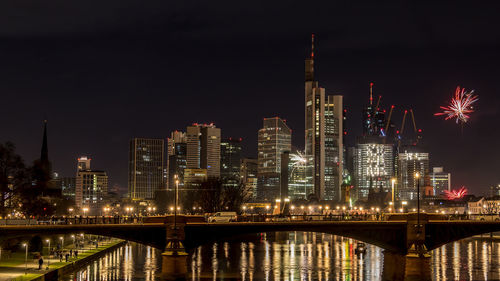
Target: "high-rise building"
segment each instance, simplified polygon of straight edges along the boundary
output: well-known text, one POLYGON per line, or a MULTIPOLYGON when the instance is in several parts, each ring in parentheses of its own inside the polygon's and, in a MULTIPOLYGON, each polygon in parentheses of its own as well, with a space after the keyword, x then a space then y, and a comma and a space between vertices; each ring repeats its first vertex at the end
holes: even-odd
POLYGON ((281 155, 283 152, 291 150, 291 137, 292 131, 286 124, 284 120, 278 117, 271 118, 264 118, 263 123, 263 128, 258 131, 258 178, 257 199, 270 201, 279 197, 280 185, 281 159, 281 155))
POLYGON ((167 167, 167 172, 166 176, 167 180, 167 188, 172 190, 175 186, 175 180, 179 178, 179 187, 182 187, 184 184, 184 170, 187 166, 186 154, 187 156, 187 147, 186 136, 185 132, 177 131, 171 132, 171 137, 167 139, 167 152, 168 156, 167 167))
POLYGON ((424 186, 424 179, 429 178, 429 154, 425 152, 421 152, 416 146, 411 146, 400 149, 398 156, 397 175, 398 173, 397 188, 397 197, 401 200, 417 200, 417 183, 419 182, 422 189, 424 186), (416 177, 417 172, 420 176, 416 177))
POLYGON ((172 190, 175 186, 175 180, 178 179, 179 181, 179 187, 184 186, 184 171, 186 168, 186 159, 187 143, 183 142, 173 144, 173 154, 168 156, 168 188, 172 190))
POLYGON ((187 127, 186 135, 187 147, 187 160, 186 164, 188 169, 207 169, 207 178, 216 178, 220 177, 220 152, 221 130, 220 128, 216 128, 214 124, 199 124, 195 123, 187 127))
POLYGON ((101 215, 102 208, 104 205, 108 190, 108 177, 105 171, 91 170, 90 167, 90 159, 86 157, 80 157, 78 160, 78 165, 76 177, 75 192, 75 202, 81 213, 85 215, 101 215), (85 158, 87 159, 85 168, 80 165, 80 159, 85 158))
POLYGON ((432 173, 430 175, 430 183, 434 190, 434 194, 437 195, 442 195, 446 189, 446 191, 451 191, 451 174, 444 171, 443 167, 433 167, 432 173))
POLYGON ((255 199, 257 194, 257 190, 258 168, 258 160, 251 158, 243 158, 241 162, 241 173, 240 171, 241 178, 241 182, 245 185, 245 189, 251 199, 255 199))
POLYGON ((165 144, 163 139, 134 138, 130 141, 129 156, 129 174, 128 185, 129 195, 132 200, 150 200, 154 199, 155 193, 158 190, 165 188, 164 176, 164 156, 165 144))
POLYGON ((288 184, 288 193, 289 197, 293 200, 298 199, 307 199, 308 196, 313 193, 313 187, 307 177, 306 171, 307 165, 306 167, 307 162, 304 154, 298 151, 295 151, 289 155, 288 176, 289 177, 288 184))
POLYGON ((357 197, 357 199, 367 199, 370 190, 389 190, 391 187, 391 179, 394 174, 394 151, 393 144, 377 143, 377 140, 363 138, 362 140, 358 140, 358 143, 354 151, 353 160, 355 194, 350 193, 352 198, 357 197))
POLYGON ((233 186, 239 186, 241 179, 241 173, 242 147, 242 138, 227 138, 222 141, 220 145, 221 157, 221 177, 224 183, 233 186))
POLYGON ((340 189, 342 181, 343 163, 344 148, 343 147, 343 137, 344 133, 343 124, 344 116, 342 96, 338 95, 326 95, 324 88, 320 87, 318 81, 314 81, 314 34, 312 40, 312 48, 311 57, 305 61, 305 156, 307 160, 307 175, 314 187, 314 193, 318 199, 335 200, 339 200, 340 189))

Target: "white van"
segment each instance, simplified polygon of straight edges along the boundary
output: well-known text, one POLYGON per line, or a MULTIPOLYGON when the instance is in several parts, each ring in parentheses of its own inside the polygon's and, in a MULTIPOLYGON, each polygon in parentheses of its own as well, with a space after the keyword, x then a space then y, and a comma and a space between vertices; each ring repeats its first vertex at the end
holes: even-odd
POLYGON ((236 221, 237 216, 236 212, 218 212, 208 218, 208 222, 229 222, 236 221))

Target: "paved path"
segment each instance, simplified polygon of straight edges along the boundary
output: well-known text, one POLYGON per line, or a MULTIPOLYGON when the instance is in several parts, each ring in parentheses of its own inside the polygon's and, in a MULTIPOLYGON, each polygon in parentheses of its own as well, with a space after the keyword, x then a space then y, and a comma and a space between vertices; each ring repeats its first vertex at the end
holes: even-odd
MULTIPOLYGON (((28 259, 27 266, 27 272, 25 268, 26 266, 24 262, 15 266, 7 266, 2 263, 10 260, 3 258, 0 262, 0 281, 8 281, 24 276, 28 277, 29 276, 44 274, 50 270, 54 269, 52 265, 57 263, 61 264, 59 258, 53 257, 49 259, 46 255, 43 258, 44 261, 42 270, 39 270, 38 260, 34 259, 28 259), (46 270, 49 261, 51 265, 49 270, 46 270), (26 271, 29 275, 24 275, 26 271)), ((94 250, 96 246, 89 243, 85 245, 84 249, 78 249, 79 257, 90 250, 94 250)), ((110 239, 112 240, 99 242, 99 246, 105 246, 116 243, 121 240, 115 239, 110 239)), ((76 259, 73 257, 68 260, 68 263, 74 262, 76 259)), ((72 248, 71 247, 64 248, 68 251, 72 248)), ((66 264, 64 257, 63 259, 63 263, 66 264)), ((16 261, 11 259, 10 261, 16 261)))

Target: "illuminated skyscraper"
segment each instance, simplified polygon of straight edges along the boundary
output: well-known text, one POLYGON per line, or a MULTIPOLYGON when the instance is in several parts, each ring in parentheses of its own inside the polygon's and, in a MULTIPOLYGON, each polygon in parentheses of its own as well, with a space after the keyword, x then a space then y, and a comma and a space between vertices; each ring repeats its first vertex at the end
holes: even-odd
POLYGON ((291 136, 292 132, 290 128, 286 125, 285 121, 278 117, 271 118, 264 118, 263 124, 263 128, 258 131, 258 178, 257 199, 271 201, 279 197, 280 185, 281 159, 281 155, 283 152, 291 150, 291 136))
POLYGON ((220 177, 220 152, 221 132, 221 128, 216 128, 214 124, 199 124, 195 123, 192 125, 187 127, 186 135, 187 147, 187 169, 207 169, 207 178, 216 178, 220 177))
POLYGON ((343 124, 344 116, 342 96, 338 95, 325 95, 325 89, 319 86, 318 81, 314 81, 314 34, 312 40, 312 48, 311 57, 305 61, 305 157, 307 161, 307 170, 306 172, 308 179, 314 187, 314 193, 318 199, 335 200, 339 200, 340 191, 342 180, 344 147, 343 149, 343 124))
POLYGON ((186 169, 187 163, 186 157, 187 153, 187 149, 186 136, 184 132, 176 131, 171 133, 171 137, 167 139, 167 152, 168 156, 167 171, 168 171, 166 176, 167 180, 167 188, 172 190, 175 186, 175 177, 177 176, 179 180, 179 187, 182 187, 184 184, 184 170, 186 169))
POLYGON ((257 159, 249 158, 243 158, 241 162, 241 182, 245 185, 245 189, 251 199, 255 199, 257 194, 257 187, 258 163, 257 159))
POLYGON ((237 186, 240 184, 241 178, 240 174, 241 170, 241 166, 242 154, 241 156, 242 148, 242 138, 225 138, 221 143, 221 177, 224 183, 233 186, 237 186))
MULTIPOLYGON (((355 194, 358 199, 367 199, 370 189, 377 190, 387 190, 391 188, 391 179, 394 174, 394 150, 392 144, 386 144, 382 142, 377 143, 376 140, 370 139, 359 140, 354 152, 353 161, 355 194)), ((354 198, 354 194, 350 197, 354 198)))
POLYGON ((150 200, 154 199, 155 193, 158 190, 165 188, 164 170, 165 157, 164 153, 165 149, 165 143, 163 139, 134 138, 130 141, 129 156, 129 176, 128 185, 129 195, 132 200, 150 200))
POLYGON ((420 181, 420 187, 424 188, 424 180, 429 177, 429 154, 424 152, 419 151, 418 147, 411 146, 401 149, 398 155, 398 173, 397 190, 398 198, 402 200, 417 200, 417 181, 420 181), (416 177, 416 173, 419 173, 419 178, 416 177))
POLYGON ((104 205, 108 190, 108 178, 106 172, 102 171, 92 170, 90 168, 90 159, 84 156, 79 158, 78 159, 78 165, 76 177, 75 200, 76 205, 80 210, 82 214, 91 215, 101 215, 102 208, 104 205), (85 162, 85 166, 81 164, 85 162))
POLYGON ((433 171, 430 175, 430 183, 434 190, 434 194, 437 195, 441 195, 443 194, 445 190, 450 191, 451 191, 451 174, 444 171, 443 167, 433 167, 433 171))

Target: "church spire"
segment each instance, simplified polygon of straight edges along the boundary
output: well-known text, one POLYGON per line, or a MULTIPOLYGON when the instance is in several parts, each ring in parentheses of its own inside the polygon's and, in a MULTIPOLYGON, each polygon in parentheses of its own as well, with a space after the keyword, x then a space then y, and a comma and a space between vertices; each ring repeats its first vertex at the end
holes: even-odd
POLYGON ((47 120, 44 120, 44 127, 42 144, 40 160, 41 164, 48 167, 49 163, 48 154, 47 133, 47 120))

